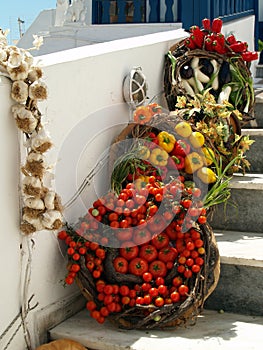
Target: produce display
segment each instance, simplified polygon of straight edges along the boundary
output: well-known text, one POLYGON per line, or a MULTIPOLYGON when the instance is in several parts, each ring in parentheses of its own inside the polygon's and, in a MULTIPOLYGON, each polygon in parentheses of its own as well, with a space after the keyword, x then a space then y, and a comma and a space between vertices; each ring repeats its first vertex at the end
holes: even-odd
POLYGON ((96 199, 84 215, 74 224, 67 223, 58 236, 66 245, 68 260, 68 269, 65 279, 66 285, 77 283, 87 301, 86 307, 91 317, 99 323, 104 323, 106 319, 125 329, 143 329, 176 327, 194 320, 201 312, 205 301, 216 287, 220 273, 220 261, 218 248, 213 231, 209 224, 209 216, 218 204, 226 202, 230 197, 229 183, 234 172, 244 171, 250 166, 245 155, 253 141, 241 134, 241 125, 252 118, 254 98, 248 62, 254 59, 254 54, 248 51, 244 42, 242 52, 240 43, 232 35, 226 39, 221 33, 222 21, 204 19, 203 30, 194 25, 190 30, 190 36, 173 47, 166 55, 164 71, 165 94, 169 110, 154 102, 147 105, 140 105, 133 111, 133 119, 113 141, 109 154, 110 188, 107 193, 96 199))

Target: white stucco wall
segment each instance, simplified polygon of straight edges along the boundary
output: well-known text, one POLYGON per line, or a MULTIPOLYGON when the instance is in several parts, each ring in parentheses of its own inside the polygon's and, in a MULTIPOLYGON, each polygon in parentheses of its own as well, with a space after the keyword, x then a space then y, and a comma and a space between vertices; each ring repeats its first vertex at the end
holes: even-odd
MULTIPOLYGON (((132 68, 140 66, 148 81, 148 94, 150 98, 161 92, 162 87, 164 55, 177 40, 185 35, 184 31, 178 30, 135 38, 98 44, 38 57, 43 67, 45 81, 48 86, 49 96, 47 100, 39 105, 47 129, 51 135, 54 145, 48 156, 48 162, 54 164, 55 182, 56 191, 60 194, 64 203, 72 196, 80 183, 130 117, 128 106, 124 103, 122 90, 123 80, 132 68)), ((28 296, 34 295, 31 306, 38 302, 38 307, 30 312, 27 320, 33 343, 37 344, 45 329, 52 326, 61 319, 68 317, 75 303, 63 314, 62 310, 68 301, 80 294, 76 286, 64 288, 62 281, 66 273, 66 262, 56 237, 56 233, 41 231, 28 238, 21 236, 19 230, 19 194, 18 190, 19 174, 19 164, 18 146, 20 139, 13 119, 10 113, 10 80, 3 78, 0 83, 1 143, 2 169, 0 173, 2 189, 1 193, 2 225, 0 235, 2 251, 0 258, 2 270, 0 307, 1 311, 0 326, 0 335, 17 313, 21 304, 21 287, 20 278, 24 279, 24 261, 21 275, 21 251, 25 262, 32 252, 31 277, 28 286, 28 296), (22 241, 22 250, 19 249, 22 241)), ((80 202, 65 212, 67 220, 74 220, 77 216, 81 216, 96 195, 106 185, 100 173, 94 185, 84 193, 80 202)), ((8 348, 8 350, 25 350, 25 344, 21 329, 8 348)), ((19 321, 0 342, 2 350, 19 321)))

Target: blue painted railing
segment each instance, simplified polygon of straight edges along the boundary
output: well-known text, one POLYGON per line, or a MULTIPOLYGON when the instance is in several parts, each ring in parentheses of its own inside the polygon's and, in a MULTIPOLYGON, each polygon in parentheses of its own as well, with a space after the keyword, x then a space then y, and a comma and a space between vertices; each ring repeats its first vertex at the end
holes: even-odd
POLYGON ((193 23, 201 25, 201 19, 206 17, 212 19, 218 17, 223 18, 224 22, 250 15, 256 15, 258 11, 258 0, 147 0, 114 0, 93 0, 93 24, 135 23, 168 23, 181 22, 184 28, 190 27, 193 23), (164 16, 160 16, 160 12, 164 12, 164 16))
POLYGON ((210 18, 211 20, 218 17, 222 18, 224 22, 230 21, 251 15, 255 15, 255 48, 257 48, 259 34, 258 15, 258 0, 132 0, 93 0, 92 5, 92 24, 99 24, 132 23, 182 23, 182 27, 187 29, 194 24, 201 25, 202 18, 210 18))

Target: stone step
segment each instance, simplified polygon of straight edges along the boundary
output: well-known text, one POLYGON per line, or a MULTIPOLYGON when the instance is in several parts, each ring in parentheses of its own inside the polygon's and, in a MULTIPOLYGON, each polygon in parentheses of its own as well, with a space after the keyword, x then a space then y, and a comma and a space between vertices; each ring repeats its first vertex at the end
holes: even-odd
POLYGON ((113 324, 107 321, 103 324, 99 324, 88 316, 86 311, 84 310, 54 328, 50 330, 50 339, 54 340, 63 338, 72 339, 79 342, 89 349, 98 350, 157 350, 161 349, 170 350, 178 349, 191 350, 230 350, 234 349, 245 350, 262 350, 262 343, 263 317, 255 316, 248 316, 229 313, 221 313, 211 310, 204 310, 202 314, 198 316, 196 324, 175 329, 153 330, 124 330, 116 328, 113 324))
POLYGON ((246 157, 247 159, 250 163, 250 169, 247 170, 247 172, 252 173, 263 173, 263 159, 262 155, 263 151, 263 129, 257 128, 259 129, 254 129, 250 128, 252 129, 242 129, 242 134, 247 135, 249 135, 250 139, 255 141, 250 147, 250 148, 246 153, 246 157))
POLYGON ((263 235, 257 234, 253 232, 248 232, 226 231, 215 231, 215 235, 218 246, 220 257, 220 266, 221 268, 219 281, 217 287, 207 300, 205 304, 205 308, 216 310, 223 310, 227 312, 232 312, 242 314, 263 316, 263 281, 262 277, 263 273, 263 235))
POLYGON ((263 126, 263 78, 258 77, 254 79, 255 102, 254 109, 254 114, 255 120, 254 120, 250 122, 245 126, 248 128, 262 128, 263 126))
POLYGON ((260 233, 263 237, 263 217, 262 213, 263 209, 263 174, 248 174, 244 175, 240 174, 235 174, 230 182, 231 193, 231 197, 226 204, 217 205, 212 213, 212 217, 209 217, 209 221, 215 230, 225 230, 246 232, 253 232, 260 233))

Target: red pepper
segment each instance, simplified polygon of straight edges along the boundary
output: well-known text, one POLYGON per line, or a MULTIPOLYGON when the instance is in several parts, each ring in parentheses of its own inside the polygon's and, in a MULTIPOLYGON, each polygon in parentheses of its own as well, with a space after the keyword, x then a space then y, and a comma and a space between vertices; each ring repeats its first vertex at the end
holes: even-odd
POLYGON ((192 34, 191 36, 195 43, 196 43, 197 47, 202 48, 203 46, 203 45, 205 34, 198 26, 194 26, 190 28, 192 28, 192 34))
POLYGON ((212 42, 212 46, 213 50, 220 54, 223 54, 227 52, 225 51, 227 51, 225 47, 221 45, 220 44, 217 40, 215 40, 212 42))
POLYGON ((184 157, 190 152, 190 148, 191 148, 189 143, 188 143, 184 140, 178 139, 180 140, 177 140, 173 149, 173 151, 169 154, 173 155, 178 156, 178 155, 184 157))
POLYGON ((196 44, 195 43, 191 37, 187 38, 184 40, 184 42, 185 46, 189 48, 190 49, 194 49, 196 48, 196 44))
POLYGON ((230 45, 230 49, 236 53, 240 53, 245 51, 247 47, 246 43, 244 42, 239 42, 241 41, 235 43, 230 45))
POLYGON ((232 34, 228 36, 226 40, 229 45, 231 45, 237 42, 237 41, 234 35, 232 34))
POLYGON ((210 19, 206 18, 205 17, 202 21, 203 28, 208 31, 212 30, 211 29, 211 23, 210 19))
POLYGON ((175 156, 170 157, 173 159, 173 160, 175 164, 177 169, 180 170, 184 168, 185 164, 185 158, 179 155, 175 156))
POLYGON ((217 33, 215 37, 215 41, 216 39, 222 47, 223 46, 225 45, 225 38, 223 34, 221 33, 217 33))
POLYGON ((212 51, 212 42, 213 42, 211 38, 209 37, 208 36, 205 40, 205 49, 208 51, 212 51))
POLYGON ((258 52, 257 52, 245 51, 247 52, 243 52, 242 55, 243 60, 247 62, 250 62, 254 60, 258 59, 258 52))
POLYGON ((218 18, 215 18, 212 22, 212 30, 214 33, 218 33, 221 32, 222 27, 223 23, 222 19, 218 18))

